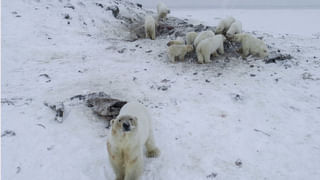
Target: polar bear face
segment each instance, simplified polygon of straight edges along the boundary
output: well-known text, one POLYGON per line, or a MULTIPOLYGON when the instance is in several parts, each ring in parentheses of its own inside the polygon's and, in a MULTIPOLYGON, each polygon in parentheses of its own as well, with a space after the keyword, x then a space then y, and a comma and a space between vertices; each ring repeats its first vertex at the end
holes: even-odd
POLYGON ((243 34, 235 34, 232 39, 233 41, 240 42, 243 38, 243 34))
POLYGON ((188 45, 186 46, 187 48, 187 52, 192 52, 194 48, 193 47, 192 45, 188 45))
POLYGON ((125 133, 132 133, 136 131, 137 127, 137 118, 132 116, 126 115, 122 116, 121 116, 115 119, 111 120, 112 132, 114 135, 118 132, 125 133))

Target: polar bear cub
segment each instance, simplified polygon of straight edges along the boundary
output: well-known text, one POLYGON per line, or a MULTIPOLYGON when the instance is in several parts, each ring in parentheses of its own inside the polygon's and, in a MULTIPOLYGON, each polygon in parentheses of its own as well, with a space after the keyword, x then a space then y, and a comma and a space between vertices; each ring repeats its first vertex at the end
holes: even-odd
POLYGON ((223 35, 216 35, 212 37, 204 40, 200 42, 196 49, 197 59, 198 57, 198 63, 207 63, 211 62, 210 58, 211 54, 215 54, 217 51, 222 54, 224 54, 224 46, 223 44, 226 39, 223 35))
POLYGON ((111 120, 111 130, 108 136, 107 147, 110 162, 116 176, 116 180, 137 180, 142 175, 143 169, 143 147, 146 146, 146 153, 147 157, 155 157, 159 155, 159 149, 155 146, 152 129, 151 123, 151 119, 146 109, 142 104, 134 102, 130 102, 125 105, 121 108, 120 112, 116 119, 111 120))
POLYGON ((197 46, 200 42, 201 41, 210 37, 213 37, 215 35, 212 31, 208 30, 209 31, 203 31, 200 33, 199 34, 195 39, 194 42, 194 46, 197 47, 197 46))
POLYGON ((160 20, 161 19, 166 19, 167 15, 168 13, 169 15, 170 11, 166 5, 164 3, 160 2, 157 6, 158 19, 160 20))
POLYGON ((226 34, 227 37, 230 38, 234 36, 232 35, 238 34, 242 32, 242 23, 238 20, 237 20, 233 23, 232 23, 229 29, 226 34))
POLYGON ((180 60, 184 60, 185 55, 189 52, 192 52, 193 50, 193 46, 191 45, 171 45, 173 46, 169 46, 168 51, 168 56, 170 60, 174 63, 175 61, 175 57, 179 57, 180 60))
POLYGON ((185 44, 185 40, 181 37, 179 37, 175 40, 172 40, 167 43, 167 46, 176 45, 184 45, 185 44))
POLYGON ((216 34, 222 34, 226 33, 229 29, 231 25, 231 24, 235 22, 235 19, 233 17, 229 16, 230 17, 227 17, 221 20, 216 29, 216 34))
POLYGON ((154 19, 151 15, 147 15, 145 18, 145 32, 146 38, 151 38, 149 39, 155 40, 156 33, 155 29, 156 31, 156 23, 154 19))
POLYGON ((266 44, 261 40, 256 38, 249 34, 244 34, 236 34, 233 38, 233 40, 241 43, 241 48, 238 50, 242 53, 242 57, 244 58, 248 56, 249 54, 259 56, 260 58, 264 58, 268 56, 268 50, 266 44))
POLYGON ((186 35, 186 39, 187 45, 192 45, 194 41, 198 35, 198 33, 194 32, 188 32, 186 35))

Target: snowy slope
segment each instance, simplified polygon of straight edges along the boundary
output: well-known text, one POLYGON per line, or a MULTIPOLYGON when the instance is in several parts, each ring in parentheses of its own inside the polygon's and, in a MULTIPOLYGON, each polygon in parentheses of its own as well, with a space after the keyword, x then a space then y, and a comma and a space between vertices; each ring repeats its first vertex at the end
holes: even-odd
MULTIPOLYGON (((126 100, 137 100, 143 102, 148 108, 153 117, 154 129, 156 142, 161 150, 161 156, 156 159, 145 159, 143 179, 173 179, 271 179, 319 179, 320 175, 320 46, 319 32, 309 36, 256 32, 257 36, 263 36, 267 44, 285 53, 289 53, 296 58, 272 64, 266 64, 262 61, 251 58, 247 60, 219 58, 211 64, 200 65, 190 61, 171 64, 166 55, 166 44, 169 37, 163 37, 154 41, 143 39, 133 42, 123 41, 128 33, 119 20, 115 19, 110 11, 106 11, 94 3, 114 4, 114 2, 81 0, 61 1, 2 1, 2 95, 2 180, 46 179, 50 180, 91 179, 102 180, 115 178, 106 154, 107 123, 93 114, 91 110, 79 103, 68 107, 66 116, 62 125, 54 121, 54 113, 42 103, 46 102, 59 102, 78 94, 103 91, 115 98, 126 100), (72 4, 76 9, 64 7, 72 4), (49 78, 39 75, 48 74, 49 78), (67 13, 71 19, 65 19, 67 13)), ((120 13, 131 13, 120 3, 120 13)), ((184 16, 182 12, 176 16, 184 16)))

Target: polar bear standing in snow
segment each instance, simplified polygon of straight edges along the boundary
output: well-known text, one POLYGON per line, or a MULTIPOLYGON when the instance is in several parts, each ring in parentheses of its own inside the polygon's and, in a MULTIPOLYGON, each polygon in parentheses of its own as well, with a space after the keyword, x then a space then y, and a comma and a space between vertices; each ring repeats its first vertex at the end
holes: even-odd
POLYGON ((215 36, 204 40, 200 42, 196 49, 197 56, 198 60, 198 63, 207 63, 211 62, 210 58, 211 54, 215 54, 217 51, 222 54, 224 54, 224 46, 223 44, 226 39, 223 35, 215 35, 215 36))
POLYGON ((167 43, 167 46, 176 45, 184 45, 185 44, 185 40, 181 37, 179 37, 175 40, 172 40, 167 43))
POLYGON ((159 155, 159 151, 154 142, 151 123, 151 119, 146 109, 142 104, 133 102, 135 103, 128 103, 122 107, 119 114, 116 119, 111 120, 111 130, 108 136, 107 147, 110 162, 116 175, 116 180, 137 180, 142 175, 143 169, 143 147, 146 146, 146 153, 147 157, 156 157, 159 155))
POLYGON ((198 33, 194 32, 188 32, 186 35, 187 46, 188 45, 192 45, 194 41, 198 35, 198 33))
POLYGON ((154 19, 151 15, 147 15, 145 18, 145 32, 146 38, 151 38, 149 39, 155 40, 156 34, 156 23, 154 19))
POLYGON ((158 20, 162 19, 166 19, 167 15, 168 13, 169 15, 170 11, 166 5, 164 3, 160 2, 157 6, 158 20))
POLYGON ((226 34, 227 37, 230 38, 234 36, 236 34, 238 34, 242 32, 242 23, 239 21, 237 20, 233 23, 232 23, 229 29, 226 34))
POLYGON ((242 53, 242 57, 244 58, 248 56, 249 54, 259 56, 260 58, 264 58, 268 56, 268 50, 266 45, 263 41, 252 36, 253 35, 246 34, 242 33, 244 34, 236 34, 233 38, 233 40, 241 43, 241 48, 238 50, 242 53))
POLYGON ((201 41, 210 37, 213 37, 215 35, 212 31, 208 30, 209 31, 203 31, 200 33, 199 34, 195 39, 194 42, 194 46, 197 47, 197 46, 201 41))
POLYGON ((225 34, 229 29, 231 25, 231 24, 235 22, 235 19, 233 17, 229 16, 230 17, 227 17, 221 20, 216 29, 216 34, 225 34))
POLYGON ((193 50, 193 46, 191 45, 171 45, 170 47, 169 45, 168 52, 168 56, 170 60, 174 63, 175 61, 175 57, 179 57, 180 60, 184 60, 185 55, 189 52, 192 52, 193 50))

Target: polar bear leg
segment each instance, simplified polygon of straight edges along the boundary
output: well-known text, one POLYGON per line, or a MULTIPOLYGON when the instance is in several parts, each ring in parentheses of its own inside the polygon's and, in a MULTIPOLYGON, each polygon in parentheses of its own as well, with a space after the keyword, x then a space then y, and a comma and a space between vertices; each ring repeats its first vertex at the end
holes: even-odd
POLYGON ((208 53, 204 55, 204 62, 206 63, 210 63, 211 62, 210 57, 210 55, 212 54, 208 53))
POLYGON ((172 63, 175 63, 175 56, 169 55, 169 59, 170 59, 172 63))
POLYGON ((151 37, 152 40, 155 40, 155 28, 152 28, 151 37))
POLYGON ((151 132, 145 144, 146 148, 146 156, 149 157, 155 157, 159 156, 160 152, 158 148, 155 145, 153 136, 152 132, 151 132))
POLYGON ((141 155, 139 156, 131 162, 126 165, 125 170, 126 171, 125 174, 124 180, 139 180, 141 175, 143 171, 143 156, 141 155))
POLYGON ((246 49, 242 48, 242 57, 245 58, 249 55, 249 49, 246 49))
POLYGON ((116 176, 116 180, 123 180, 125 173, 124 171, 122 162, 118 162, 118 164, 116 161, 112 161, 111 164, 113 168, 114 172, 116 176))
POLYGON ((197 53, 197 55, 198 63, 203 64, 204 63, 203 60, 203 55, 201 53, 197 53))
POLYGON ((182 61, 184 61, 185 54, 183 54, 179 56, 179 59, 182 61))
POLYGON ((218 50, 220 54, 224 54, 224 48, 223 43, 222 43, 219 48, 218 50))

